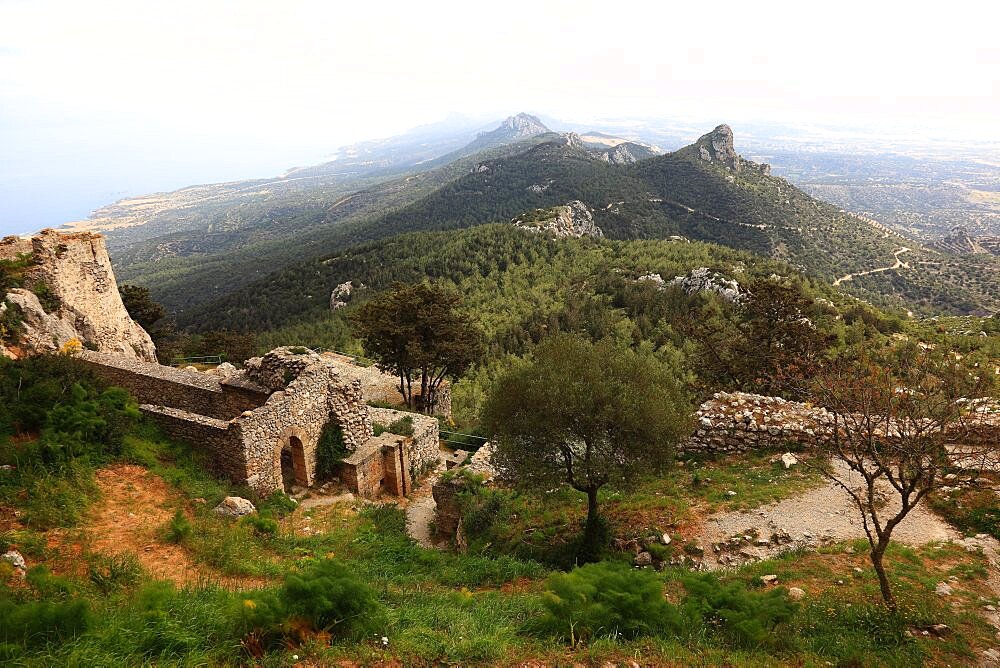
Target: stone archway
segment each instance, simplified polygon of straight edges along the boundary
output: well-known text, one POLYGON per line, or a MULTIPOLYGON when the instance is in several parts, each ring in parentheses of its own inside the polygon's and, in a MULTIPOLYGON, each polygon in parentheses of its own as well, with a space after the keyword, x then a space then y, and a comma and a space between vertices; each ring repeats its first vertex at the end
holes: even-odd
POLYGON ((304 487, 309 487, 312 482, 304 441, 307 437, 302 431, 296 428, 291 428, 284 431, 279 437, 275 448, 274 463, 274 473, 279 489, 287 490, 293 485, 304 487))

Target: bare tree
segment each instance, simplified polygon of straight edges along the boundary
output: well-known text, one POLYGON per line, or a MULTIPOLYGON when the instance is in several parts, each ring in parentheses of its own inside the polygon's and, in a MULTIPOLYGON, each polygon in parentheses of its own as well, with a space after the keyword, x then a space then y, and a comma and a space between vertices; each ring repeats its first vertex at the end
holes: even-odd
POLYGON ((910 345, 887 354, 877 361, 865 353, 854 359, 840 359, 815 381, 815 399, 830 411, 830 429, 819 450, 847 466, 819 470, 848 493, 859 511, 870 546, 870 556, 886 606, 894 612, 898 609, 883 562, 895 529, 921 500, 944 485, 959 486, 973 483, 987 470, 995 468, 997 451, 996 428, 1000 421, 992 394, 996 387, 995 372, 949 354, 933 353, 910 345))

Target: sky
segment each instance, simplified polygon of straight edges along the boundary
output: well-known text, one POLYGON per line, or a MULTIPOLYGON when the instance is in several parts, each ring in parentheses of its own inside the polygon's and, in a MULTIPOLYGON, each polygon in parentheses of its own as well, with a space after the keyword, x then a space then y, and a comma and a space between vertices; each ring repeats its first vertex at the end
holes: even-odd
POLYGON ((125 196, 201 183, 275 175, 288 167, 322 161, 339 145, 398 133, 456 112, 495 119, 523 110, 569 120, 606 117, 804 122, 892 128, 920 136, 1000 139, 1000 42, 995 36, 1000 10, 994 2, 955 0, 945 3, 843 0, 837 3, 783 2, 521 2, 350 2, 173 0, 169 3, 80 1, 0 0, 0 233, 24 232, 85 217, 92 209, 125 196))

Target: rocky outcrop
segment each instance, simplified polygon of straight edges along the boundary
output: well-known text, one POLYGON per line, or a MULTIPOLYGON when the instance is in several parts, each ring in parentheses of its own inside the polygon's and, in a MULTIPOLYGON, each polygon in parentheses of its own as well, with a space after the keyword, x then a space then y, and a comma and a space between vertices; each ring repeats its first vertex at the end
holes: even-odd
MULTIPOLYGON (((155 361, 155 348, 149 335, 129 317, 118 290, 103 236, 89 232, 65 234, 46 229, 30 240, 31 263, 22 276, 26 288, 11 290, 4 300, 17 306, 23 313, 24 331, 19 340, 10 342, 26 354, 36 354, 58 350, 75 338, 83 346, 102 352, 114 353, 135 359, 155 361)), ((0 257, 9 259, 26 252, 26 241, 6 239, 0 242, 0 257)))
POLYGON ((559 238, 590 236, 599 238, 604 236, 603 231, 594 223, 593 216, 589 208, 582 201, 574 200, 565 205, 554 207, 550 209, 539 209, 511 221, 514 226, 533 232, 543 232, 559 238))
POLYGON ((702 161, 719 163, 729 170, 738 173, 746 169, 769 177, 772 168, 767 164, 760 164, 743 159, 735 150, 734 141, 734 134, 730 126, 722 123, 711 132, 704 135, 697 140, 694 146, 698 156, 702 161))
POLYGON ((668 286, 675 286, 681 288, 686 294, 694 294, 701 291, 710 291, 719 294, 723 299, 732 303, 739 302, 743 297, 743 293, 737 281, 727 278, 705 267, 695 269, 685 276, 677 276, 669 282, 664 280, 659 273, 650 273, 638 277, 635 282, 648 282, 661 291, 668 286))
POLYGON ((737 281, 728 279, 706 267, 693 269, 687 276, 678 276, 669 282, 669 285, 678 286, 688 294, 692 294, 703 291, 715 292, 725 300, 733 303, 738 302, 743 298, 743 293, 737 281))
POLYGON ((366 287, 362 282, 355 286, 351 280, 338 285, 332 290, 330 298, 330 309, 334 311, 346 307, 356 291, 366 287))
POLYGON ((660 152, 648 146, 631 142, 623 142, 611 148, 601 151, 596 154, 599 159, 614 165, 624 165, 631 164, 652 157, 659 154, 660 152))

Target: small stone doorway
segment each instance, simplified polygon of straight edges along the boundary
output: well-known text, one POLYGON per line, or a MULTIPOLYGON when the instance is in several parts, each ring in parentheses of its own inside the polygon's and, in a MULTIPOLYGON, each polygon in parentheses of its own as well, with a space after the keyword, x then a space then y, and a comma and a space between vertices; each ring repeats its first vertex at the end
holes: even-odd
POLYGON ((287 491, 293 486, 308 487, 308 479, 304 449, 301 439, 296 436, 292 435, 280 450, 280 463, 281 477, 283 488, 287 491))

